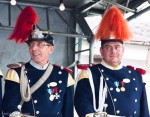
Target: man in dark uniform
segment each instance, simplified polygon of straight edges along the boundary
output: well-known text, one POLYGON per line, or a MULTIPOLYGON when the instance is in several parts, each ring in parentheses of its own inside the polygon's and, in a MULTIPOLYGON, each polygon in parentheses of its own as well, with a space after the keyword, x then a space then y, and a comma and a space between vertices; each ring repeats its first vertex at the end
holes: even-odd
MULTIPOLYGON (((31 58, 31 60, 17 68, 13 68, 9 69, 5 78, 5 91, 3 99, 3 111, 4 117, 19 117, 23 116, 32 117, 73 117, 73 96, 72 87, 74 83, 74 81, 68 70, 68 69, 51 64, 48 60, 49 56, 50 56, 54 49, 54 40, 52 36, 48 34, 46 34, 34 27, 30 32, 28 38, 29 39, 25 42, 27 43, 29 47, 29 51, 31 58)), ((26 7, 28 8, 26 9, 30 8, 32 7, 26 7)))
MULTIPOLYGON (((102 37, 101 31, 106 30, 104 29, 108 27, 100 27, 97 32, 96 37, 101 38, 101 46, 100 51, 101 55, 103 58, 101 63, 96 65, 94 65, 86 69, 82 70, 81 74, 79 75, 78 82, 75 93, 75 107, 79 117, 93 117, 95 114, 95 117, 145 117, 149 117, 149 113, 145 88, 145 84, 142 82, 142 78, 141 74, 143 74, 145 70, 139 69, 134 70, 131 66, 129 67, 122 66, 121 61, 124 52, 123 41, 125 40, 121 40, 121 36, 120 38, 116 38, 117 35, 113 35, 114 39, 111 39, 106 36, 107 38, 102 37)), ((109 13, 113 14, 115 18, 116 18, 114 14, 118 15, 118 11, 120 13, 117 8, 113 7, 112 7, 105 13, 101 22, 102 22, 108 18, 111 25, 113 19, 109 19, 108 16, 109 13)), ((113 28, 110 28, 113 33, 114 34, 115 34, 113 28)), ((121 23, 120 25, 117 26, 121 26, 121 23)), ((102 26, 102 24, 99 25, 102 26)), ((117 21, 119 20, 114 20, 117 21)))

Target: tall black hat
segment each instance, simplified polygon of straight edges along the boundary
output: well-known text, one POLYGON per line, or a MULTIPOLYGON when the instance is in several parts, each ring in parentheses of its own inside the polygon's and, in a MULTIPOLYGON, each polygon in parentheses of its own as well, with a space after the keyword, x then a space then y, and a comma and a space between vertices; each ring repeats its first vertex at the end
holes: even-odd
POLYGON ((54 40, 51 34, 44 33, 37 28, 35 27, 37 26, 33 25, 33 28, 29 36, 27 41, 25 42, 28 44, 30 44, 30 42, 35 41, 44 41, 52 45, 53 47, 54 45, 54 40))

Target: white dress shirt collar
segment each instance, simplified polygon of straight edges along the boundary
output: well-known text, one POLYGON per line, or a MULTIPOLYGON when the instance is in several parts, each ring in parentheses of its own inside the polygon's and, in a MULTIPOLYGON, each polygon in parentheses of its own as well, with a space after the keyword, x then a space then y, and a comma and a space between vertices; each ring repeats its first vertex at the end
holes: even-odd
POLYGON ((119 65, 115 67, 108 64, 103 60, 102 60, 101 64, 107 68, 111 69, 112 70, 118 70, 122 68, 123 67, 122 64, 119 65))
POLYGON ((47 63, 43 66, 40 65, 36 63, 32 60, 31 59, 30 63, 32 66, 40 70, 44 70, 47 69, 47 68, 49 64, 49 62, 47 63))

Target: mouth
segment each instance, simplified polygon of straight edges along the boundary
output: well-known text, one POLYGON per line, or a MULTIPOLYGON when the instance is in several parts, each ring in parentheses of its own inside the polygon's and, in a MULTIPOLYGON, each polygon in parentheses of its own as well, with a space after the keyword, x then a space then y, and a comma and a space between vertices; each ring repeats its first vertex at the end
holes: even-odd
POLYGON ((40 56, 42 54, 36 53, 35 52, 31 54, 34 56, 40 56))
POLYGON ((37 53, 33 53, 34 56, 40 55, 37 53))
POLYGON ((116 56, 109 56, 112 58, 118 57, 116 56))

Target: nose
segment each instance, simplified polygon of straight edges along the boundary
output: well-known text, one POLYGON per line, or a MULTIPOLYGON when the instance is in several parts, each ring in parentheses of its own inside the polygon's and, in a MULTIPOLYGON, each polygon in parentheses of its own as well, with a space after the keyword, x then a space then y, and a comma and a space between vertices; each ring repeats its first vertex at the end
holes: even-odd
POLYGON ((113 46, 111 52, 114 53, 116 52, 116 50, 113 46))

